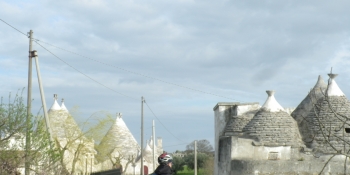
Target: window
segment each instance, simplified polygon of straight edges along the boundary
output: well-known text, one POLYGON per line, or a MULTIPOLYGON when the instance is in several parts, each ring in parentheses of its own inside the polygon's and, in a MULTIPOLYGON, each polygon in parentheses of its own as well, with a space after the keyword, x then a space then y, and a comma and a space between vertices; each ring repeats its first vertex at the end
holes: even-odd
POLYGON ((268 160, 279 160, 280 158, 279 152, 269 152, 268 156, 268 160))

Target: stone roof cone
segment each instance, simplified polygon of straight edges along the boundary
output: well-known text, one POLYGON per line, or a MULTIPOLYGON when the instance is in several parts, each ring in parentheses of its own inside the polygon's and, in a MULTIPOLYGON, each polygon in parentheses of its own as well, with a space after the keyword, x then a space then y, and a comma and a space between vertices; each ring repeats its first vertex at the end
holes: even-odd
POLYGON ((97 149, 99 149, 98 150, 102 157, 99 157, 103 159, 115 150, 125 153, 136 154, 136 153, 140 148, 136 140, 126 125, 122 118, 122 114, 117 112, 117 116, 115 121, 107 133, 102 139, 97 149))
POLYGON ((344 152, 344 145, 346 145, 346 150, 348 150, 349 145, 340 139, 341 138, 348 142, 350 141, 350 136, 346 132, 345 128, 350 128, 349 123, 344 123, 348 119, 347 117, 350 112, 350 103, 335 81, 334 79, 338 74, 328 74, 329 76, 327 91, 326 95, 317 101, 311 111, 307 115, 306 119, 309 123, 307 129, 310 134, 302 136, 307 146, 321 152, 326 153, 335 153, 340 150, 344 152), (324 134, 328 136, 324 138, 324 134), (338 150, 334 150, 335 147, 338 150))
POLYGON ((325 92, 327 88, 327 84, 324 82, 323 78, 319 75, 317 81, 315 85, 308 94, 303 100, 292 113, 291 115, 297 122, 301 136, 303 141, 306 141, 306 137, 308 137, 310 133, 308 128, 309 124, 305 119, 306 117, 313 108, 313 105, 320 99, 324 97, 325 92))
POLYGON ((152 161, 153 153, 153 151, 150 145, 148 144, 147 143, 144 149, 144 154, 145 156, 148 160, 150 163, 152 161))
MULTIPOLYGON (((241 135, 243 134, 242 131, 245 125, 246 126, 249 122, 260 109, 262 107, 257 103, 252 103, 250 107, 251 107, 250 110, 247 111, 238 115, 234 114, 228 121, 225 127, 225 131, 224 129, 225 135, 241 135)), ((236 110, 237 110, 238 107, 237 106, 233 109, 236 110)))
POLYGON ((283 107, 278 103, 274 97, 274 91, 267 91, 268 97, 265 103, 259 111, 255 114, 253 118, 243 129, 244 135, 255 140, 254 145, 275 146, 300 146, 301 142, 299 131, 297 125, 295 121, 288 113, 284 111, 283 107))
POLYGON ((64 139, 68 137, 76 137, 80 135, 81 135, 81 131, 79 127, 72 116, 69 113, 63 102, 61 107, 57 102, 57 94, 54 94, 54 103, 48 112, 50 120, 50 124, 52 131, 53 138, 54 137, 64 139))
POLYGON ((308 115, 308 112, 312 109, 313 105, 313 102, 315 102, 324 96, 325 90, 327 89, 327 85, 324 81, 320 75, 319 74, 317 82, 315 85, 308 94, 303 100, 292 113, 291 115, 298 121, 300 118, 302 119, 308 115))

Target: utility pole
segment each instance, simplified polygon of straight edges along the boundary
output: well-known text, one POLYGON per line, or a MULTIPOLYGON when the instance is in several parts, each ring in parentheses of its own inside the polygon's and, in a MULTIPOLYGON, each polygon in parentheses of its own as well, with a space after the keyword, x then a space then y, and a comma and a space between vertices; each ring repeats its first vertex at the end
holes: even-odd
POLYGON ((29 156, 30 148, 30 125, 31 107, 31 102, 32 96, 31 98, 32 84, 32 58, 31 54, 32 50, 32 38, 33 32, 31 29, 29 33, 29 58, 28 56, 29 61, 28 68, 28 80, 27 99, 27 107, 26 126, 26 136, 25 155, 25 175, 29 175, 30 165, 30 161, 31 161, 29 156))
POLYGON ((195 154, 194 159, 194 175, 197 175, 197 140, 195 140, 194 150, 195 154))
POLYGON ((90 175, 92 172, 92 167, 93 157, 93 153, 91 153, 90 156, 91 156, 90 167, 90 175))
POLYGON ((35 50, 31 52, 31 56, 33 59, 33 57, 35 58, 36 68, 38 80, 42 103, 44 116, 45 120, 46 128, 49 135, 50 143, 50 147, 52 150, 52 144, 53 142, 51 129, 50 125, 50 121, 49 119, 46 105, 45 96, 42 84, 40 70, 39 64, 37 51, 35 50))
POLYGON ((155 167, 155 123, 153 119, 152 126, 152 132, 153 142, 152 140, 153 144, 153 149, 152 147, 153 151, 153 161, 152 159, 153 163, 153 170, 157 169, 155 167))
POLYGON ((144 138, 143 140, 144 124, 143 109, 144 99, 142 95, 141 100, 141 175, 144 175, 144 171, 143 156, 143 151, 144 145, 143 147, 143 142, 144 138))

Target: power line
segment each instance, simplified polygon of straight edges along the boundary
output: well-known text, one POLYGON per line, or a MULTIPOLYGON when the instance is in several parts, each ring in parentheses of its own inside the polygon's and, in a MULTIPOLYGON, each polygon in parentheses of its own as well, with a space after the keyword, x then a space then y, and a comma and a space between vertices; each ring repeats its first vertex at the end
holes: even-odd
POLYGON ((1 19, 0 18, 1 21, 9 26, 20 33, 28 37, 28 35, 22 32, 8 23, 1 19))
MULTIPOLYGON (((135 100, 139 100, 137 99, 124 94, 118 92, 112 89, 96 80, 85 74, 76 68, 69 64, 65 61, 63 60, 52 52, 40 44, 36 41, 35 41, 36 43, 51 54, 58 59, 68 66, 70 67, 81 74, 98 84, 114 92, 119 94, 130 98, 135 100)), ((184 142, 177 137, 171 132, 167 128, 159 119, 155 114, 152 109, 151 109, 146 101, 145 102, 145 103, 154 116, 161 124, 173 137, 177 139, 181 142, 185 144, 184 142)))
MULTIPOLYGON (((103 62, 89 57, 83 55, 69 50, 67 49, 62 48, 46 42, 42 41, 38 39, 33 38, 36 43, 40 42, 56 48, 72 54, 77 55, 81 57, 89 59, 96 62, 107 66, 116 68, 120 70, 144 77, 162 82, 168 84, 186 89, 202 93, 215 96, 232 100, 242 102, 244 102, 239 100, 223 96, 208 92, 201 90, 196 89, 185 86, 170 82, 157 78, 146 75, 133 71, 109 64, 103 62)), ((5 20, 0 19, 3 22, 15 30, 24 35, 27 36, 27 35, 11 25, 4 21, 5 20)), ((43 47, 42 45, 39 46, 43 47)), ((46 48, 45 50, 47 50, 46 48)))
MULTIPOLYGON (((200 90, 195 89, 169 82, 156 78, 152 77, 136 72, 125 69, 105 63, 85 56, 68 50, 63 48, 58 47, 54 45, 41 41, 37 39, 34 39, 35 43, 36 43, 45 50, 47 51, 62 62, 76 71, 98 84, 114 92, 129 98, 136 100, 139 100, 137 99, 129 96, 118 92, 87 75, 82 72, 65 61, 56 55, 45 47, 38 43, 39 42, 46 44, 64 51, 89 59, 104 65, 112 67, 131 73, 142 76, 147 78, 152 79, 163 82, 164 83, 176 86, 194 91, 195 91, 224 98, 229 99, 236 100, 234 99, 210 93, 200 90)), ((145 103, 151 112, 154 116, 169 133, 175 138, 179 140, 179 141, 183 143, 178 145, 182 145, 187 144, 177 137, 171 132, 167 129, 167 128, 159 119, 155 114, 153 111, 146 102, 145 103)), ((0 18, 1 21, 23 35, 28 36, 28 35, 22 32, 8 23, 1 19, 0 18)), ((171 145, 174 146, 178 146, 176 145, 171 145)))
POLYGON ((164 146, 164 148, 176 146, 183 145, 187 144, 188 143, 184 143, 182 144, 178 144, 174 145, 164 146))
POLYGON ((139 100, 137 99, 132 97, 121 93, 116 91, 109 87, 103 84, 89 76, 85 74, 65 61, 46 48, 40 44, 36 41, 35 41, 36 43, 51 54, 65 64, 81 74, 89 79, 102 86, 110 90, 123 96, 128 97, 135 100, 139 100))
MULTIPOLYGON (((215 96, 232 100, 238 101, 240 101, 235 99, 219 95, 211 93, 205 91, 192 88, 174 83, 162 80, 162 79, 157 78, 146 75, 133 71, 109 64, 103 62, 89 57, 83 55, 66 49, 62 48, 46 42, 40 41, 42 40, 35 39, 35 41, 39 41, 40 42, 51 46, 69 53, 80 56, 81 57, 86 58, 104 65, 111 67, 116 68, 120 70, 144 77, 162 82, 168 84, 186 89, 206 94, 215 96)), ((241 102, 243 102, 242 100, 241 102)))
POLYGON ((144 102, 154 116, 161 124, 164 128, 165 129, 175 138, 179 141, 185 144, 188 144, 186 143, 177 137, 171 132, 170 131, 159 119, 155 114, 151 108, 149 106, 146 101, 146 99, 144 102))

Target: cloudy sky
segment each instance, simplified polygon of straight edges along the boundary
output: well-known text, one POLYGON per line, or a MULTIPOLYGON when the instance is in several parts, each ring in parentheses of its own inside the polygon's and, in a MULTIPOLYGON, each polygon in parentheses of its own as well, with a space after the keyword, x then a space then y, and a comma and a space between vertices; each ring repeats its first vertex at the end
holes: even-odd
MULTIPOLYGON (((7 99, 9 92, 14 93, 27 86, 28 68, 28 38, 24 35, 32 29, 34 33, 33 37, 41 41, 33 44, 33 49, 38 50, 42 77, 48 108, 53 104, 53 94, 58 94, 59 99, 64 98, 67 108, 72 111, 79 122, 87 121, 92 114, 104 111, 111 113, 122 112, 124 121, 140 144, 141 95, 145 98, 149 108, 145 105, 145 140, 151 136, 153 119, 156 124, 156 136, 163 138, 164 149, 170 152, 177 150, 185 150, 186 145, 194 140, 208 139, 214 146, 214 118, 213 107, 219 102, 264 102, 267 96, 264 90, 276 90, 276 98, 283 107, 296 107, 315 83, 319 74, 325 79, 332 68, 334 73, 338 73, 337 82, 346 95, 350 95, 350 22, 349 1, 262 1, 258 0, 246 1, 169 0, 161 1, 125 0, 121 1, 103 0, 72 0, 68 1, 28 0, 1 0, 0 5, 0 78, 0 95, 7 99), (4 21, 13 26, 16 30, 7 25, 4 21)), ((34 71, 33 87, 34 113, 38 112, 40 107, 40 96, 36 77, 35 66, 34 71)))

